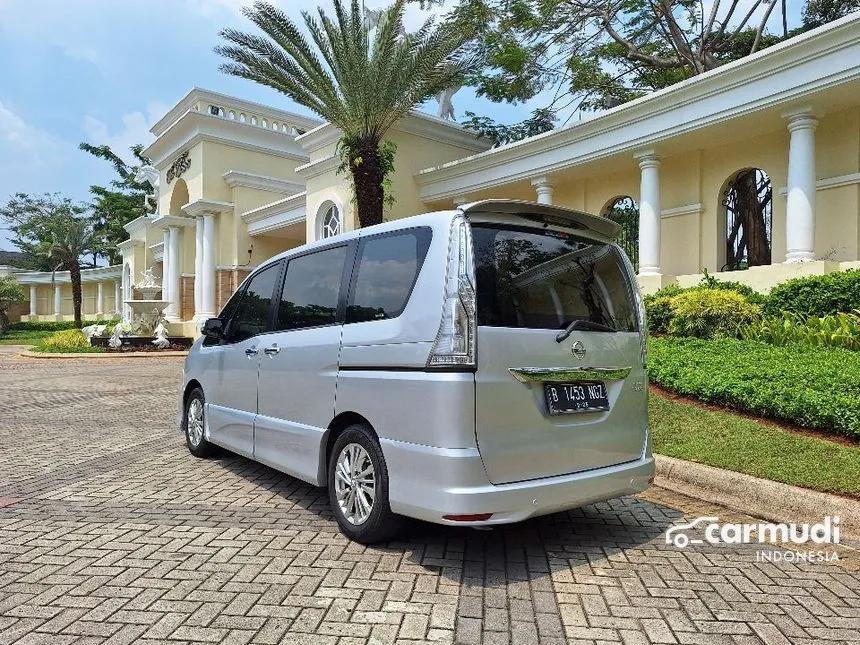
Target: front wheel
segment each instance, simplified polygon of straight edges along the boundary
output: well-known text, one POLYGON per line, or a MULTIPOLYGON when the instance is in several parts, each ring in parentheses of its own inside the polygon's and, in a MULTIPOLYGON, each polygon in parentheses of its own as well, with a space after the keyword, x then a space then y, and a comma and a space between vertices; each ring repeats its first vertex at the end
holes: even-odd
POLYGON ((381 448, 371 429, 366 424, 356 424, 347 428, 336 440, 329 460, 327 481, 330 504, 341 531, 352 540, 365 544, 388 540, 398 533, 402 525, 402 518, 391 511, 389 503, 389 485, 387 469, 381 448))
POLYGON ((205 399, 202 389, 198 387, 191 392, 186 401, 183 417, 183 428, 188 449, 194 456, 202 458, 211 456, 215 451, 215 446, 206 440, 204 435, 205 423, 205 399))

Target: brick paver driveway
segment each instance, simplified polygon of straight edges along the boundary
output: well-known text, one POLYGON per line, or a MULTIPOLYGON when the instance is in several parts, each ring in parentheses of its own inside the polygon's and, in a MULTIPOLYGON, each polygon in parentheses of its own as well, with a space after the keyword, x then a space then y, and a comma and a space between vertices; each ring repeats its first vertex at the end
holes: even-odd
POLYGON ((754 550, 700 545, 681 551, 663 543, 668 525, 703 513, 731 517, 731 512, 656 490, 639 497, 622 499, 489 532, 415 524, 401 542, 374 549, 349 543, 336 530, 323 492, 240 457, 227 455, 207 462, 190 457, 174 424, 179 359, 43 360, 17 358, 8 347, 0 357, 0 643, 135 643, 176 642, 353 644, 406 642, 511 643, 808 643, 860 641, 860 577, 848 553, 839 564, 756 563, 754 550))

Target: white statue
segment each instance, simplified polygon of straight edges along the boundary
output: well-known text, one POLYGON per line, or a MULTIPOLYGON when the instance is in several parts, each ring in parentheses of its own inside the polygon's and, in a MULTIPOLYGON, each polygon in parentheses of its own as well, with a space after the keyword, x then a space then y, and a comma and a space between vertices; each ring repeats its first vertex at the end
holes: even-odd
POLYGON ((146 213, 155 213, 157 210, 160 191, 160 185, 159 173, 157 169, 150 165, 144 165, 139 168, 135 174, 134 181, 138 183, 148 182, 151 187, 153 192, 145 196, 144 209, 146 213))
MULTIPOLYGON (((365 14, 365 18, 368 28, 368 32, 378 27, 381 20, 388 10, 387 8, 371 9, 365 8, 364 10, 365 14)), ((402 37, 406 35, 405 28, 401 22, 401 24, 398 35, 402 37)))
POLYGON ((83 333, 90 345, 92 345, 92 338, 101 336, 106 332, 107 326, 103 324, 98 324, 94 325, 90 325, 82 327, 81 332, 83 333))
POLYGON ((122 323, 117 323, 114 328, 111 336, 108 342, 109 347, 116 349, 120 348, 122 345, 121 335, 122 333, 122 323))
POLYGON ((153 268, 149 267, 142 272, 143 278, 143 282, 138 285, 138 288, 150 288, 161 287, 161 285, 155 277, 154 275, 153 268))
POLYGON ((160 320, 155 328, 155 338, 152 342, 158 349, 165 349, 169 347, 170 343, 165 325, 163 320, 160 320))
POLYGON ((438 104, 437 117, 441 119, 450 120, 455 120, 454 107, 452 101, 453 96, 462 88, 458 85, 453 87, 445 89, 436 96, 438 104))

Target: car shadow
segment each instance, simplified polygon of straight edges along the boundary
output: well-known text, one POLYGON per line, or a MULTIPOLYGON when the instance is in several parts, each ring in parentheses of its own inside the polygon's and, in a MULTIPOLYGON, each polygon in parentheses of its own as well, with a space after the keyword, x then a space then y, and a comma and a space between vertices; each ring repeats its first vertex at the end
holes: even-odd
MULTIPOLYGON (((684 516, 681 511, 633 496, 626 496, 559 513, 534 518, 514 524, 500 525, 487 529, 439 525, 410 519, 397 539, 389 542, 365 547, 375 552, 397 554, 414 564, 456 582, 469 578, 482 579, 485 585, 501 584, 518 579, 528 580, 549 575, 551 569, 567 569, 580 563, 597 566, 602 562, 625 558, 624 553, 663 538, 666 530, 684 516)), ((329 506, 326 489, 313 486, 247 458, 223 450, 215 460, 223 468, 279 497, 295 511, 311 513, 318 520, 324 521, 322 531, 337 533, 338 528, 329 506)))

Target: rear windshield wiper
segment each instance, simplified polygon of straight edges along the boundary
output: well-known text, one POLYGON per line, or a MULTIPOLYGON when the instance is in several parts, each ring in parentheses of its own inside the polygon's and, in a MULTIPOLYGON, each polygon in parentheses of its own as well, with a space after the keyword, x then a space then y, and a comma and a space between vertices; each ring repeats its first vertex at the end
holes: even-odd
POLYGON ((573 331, 578 330, 613 332, 617 331, 614 327, 589 320, 578 319, 572 321, 569 325, 556 336, 556 341, 560 343, 567 339, 573 331))

